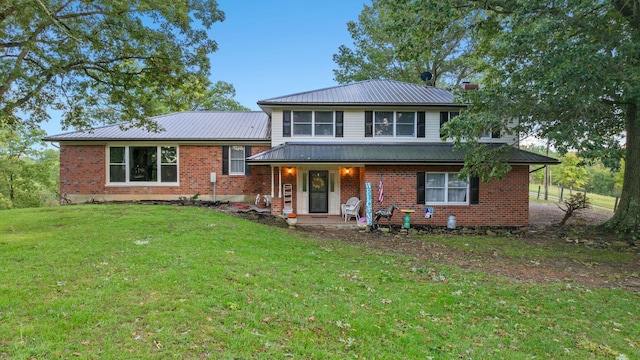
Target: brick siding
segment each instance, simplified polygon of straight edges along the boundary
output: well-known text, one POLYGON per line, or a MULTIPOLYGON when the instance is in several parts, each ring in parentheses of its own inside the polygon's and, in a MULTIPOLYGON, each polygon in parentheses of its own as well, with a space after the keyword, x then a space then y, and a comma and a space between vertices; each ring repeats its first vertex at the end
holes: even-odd
MULTIPOLYGON (((364 182, 372 182, 373 211, 388 207, 392 204, 398 205, 402 209, 412 209, 416 212, 410 215, 411 225, 423 225, 446 226, 450 215, 456 216, 456 226, 527 226, 529 214, 528 199, 528 166, 512 166, 512 170, 501 179, 480 184, 479 204, 461 205, 427 205, 435 209, 431 219, 425 219, 425 204, 417 204, 417 172, 457 172, 462 167, 450 166, 366 166, 364 170, 364 182), (377 201, 379 182, 381 174, 383 178, 384 192, 384 201, 381 206, 377 201)), ((392 224, 401 225, 405 215, 397 210, 399 215, 394 214, 392 224)), ((365 198, 364 185, 360 197, 365 198)))
MULTIPOLYGON (((122 185, 106 186, 106 145, 70 145, 60 144, 60 187, 61 193, 76 203, 93 199, 101 201, 106 200, 176 199, 181 196, 190 197, 200 192, 200 199, 212 200, 213 196, 213 185, 210 181, 210 172, 217 172, 216 200, 222 200, 232 198, 236 201, 252 201, 257 194, 269 194, 271 186, 270 173, 270 166, 252 166, 249 176, 222 175, 222 146, 179 145, 179 186, 164 186, 160 185, 148 186, 122 185)), ((251 151, 252 155, 270 149, 264 146, 252 146, 251 151)))

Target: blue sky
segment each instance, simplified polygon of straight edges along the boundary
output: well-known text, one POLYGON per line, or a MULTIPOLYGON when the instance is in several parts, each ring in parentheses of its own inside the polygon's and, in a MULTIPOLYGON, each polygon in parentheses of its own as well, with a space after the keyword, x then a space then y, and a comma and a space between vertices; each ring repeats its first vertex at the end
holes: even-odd
MULTIPOLYGON (((218 50, 210 56, 212 67, 211 81, 221 80, 232 84, 236 90, 236 101, 253 110, 259 110, 256 102, 264 99, 337 85, 332 70, 337 68, 331 57, 337 53, 340 45, 352 46, 352 40, 346 26, 348 21, 356 21, 364 5, 370 4, 370 0, 330 0, 318 1, 290 0, 254 1, 244 0, 218 0, 219 7, 225 12, 226 18, 224 22, 215 24, 209 31, 210 37, 218 43, 218 50)), ((55 116, 51 121, 42 125, 49 135, 61 133, 59 121, 55 116)))

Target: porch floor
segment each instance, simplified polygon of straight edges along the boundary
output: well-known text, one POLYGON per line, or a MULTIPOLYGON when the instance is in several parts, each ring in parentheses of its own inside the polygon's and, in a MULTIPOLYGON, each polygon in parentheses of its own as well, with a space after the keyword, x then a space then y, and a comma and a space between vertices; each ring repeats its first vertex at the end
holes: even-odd
POLYGON ((349 229, 357 230, 356 220, 353 217, 350 221, 345 222, 343 217, 338 215, 328 215, 319 214, 315 215, 298 215, 298 221, 296 226, 318 226, 349 229))

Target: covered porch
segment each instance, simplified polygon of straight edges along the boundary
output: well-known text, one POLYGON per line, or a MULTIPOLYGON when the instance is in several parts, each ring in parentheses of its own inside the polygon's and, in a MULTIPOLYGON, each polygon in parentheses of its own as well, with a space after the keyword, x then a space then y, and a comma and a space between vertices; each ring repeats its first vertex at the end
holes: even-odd
POLYGON ((362 198, 362 179, 364 172, 364 166, 353 165, 348 167, 343 164, 278 164, 279 166, 271 166, 271 214, 285 216, 293 212, 299 215, 307 215, 315 222, 333 218, 344 221, 342 217, 342 205, 346 203, 349 198, 353 197, 362 198))

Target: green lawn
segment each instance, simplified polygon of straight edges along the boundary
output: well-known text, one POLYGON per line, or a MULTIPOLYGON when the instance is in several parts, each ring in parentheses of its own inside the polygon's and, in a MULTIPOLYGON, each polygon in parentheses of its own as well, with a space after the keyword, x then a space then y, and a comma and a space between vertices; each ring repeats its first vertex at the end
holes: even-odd
MULTIPOLYGON (((587 193, 587 197, 590 204, 602 208, 613 210, 615 203, 615 197, 601 195, 593 193, 587 193)), ((544 199, 544 186, 539 184, 533 184, 529 183, 529 191, 536 194, 533 198, 537 200, 537 193, 540 188, 540 199, 544 199)), ((548 186, 549 192, 550 200, 557 202, 561 191, 560 187, 552 185, 548 186)), ((571 194, 571 193, 582 192, 583 190, 578 191, 574 190, 571 192, 565 188, 563 194, 564 199, 568 198, 571 194)))
MULTIPOLYGON (((555 284, 530 284, 435 263, 425 263, 409 256, 390 254, 333 241, 318 240, 305 233, 253 223, 203 208, 187 207, 123 205, 88 205, 4 211, 0 213, 0 359, 94 358, 117 359, 251 359, 462 359, 532 359, 536 358, 597 359, 640 359, 640 298, 632 292, 555 284)), ((491 248, 501 249, 501 256, 508 256, 513 238, 485 238, 491 248)), ((482 238, 456 238, 451 245, 483 251, 482 238)), ((547 253, 536 252, 527 259, 522 248, 512 255, 520 261, 534 261, 547 253)), ((607 250, 590 250, 593 258, 616 256, 607 250)), ((453 239, 430 236, 427 240, 445 245, 453 239)), ((633 254, 623 254, 620 261, 633 261, 633 254)))

